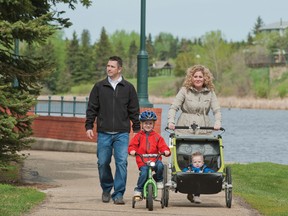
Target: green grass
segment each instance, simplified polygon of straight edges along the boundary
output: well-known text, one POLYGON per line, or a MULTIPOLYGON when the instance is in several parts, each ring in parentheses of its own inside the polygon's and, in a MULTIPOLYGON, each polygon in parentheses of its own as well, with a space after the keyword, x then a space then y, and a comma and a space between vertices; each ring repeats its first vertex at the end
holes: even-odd
POLYGON ((27 213, 30 209, 39 204, 45 199, 45 194, 36 190, 37 189, 30 188, 18 187, 10 185, 4 184, 0 184, 0 215, 11 216, 19 216, 24 214, 22 213, 27 213))
MULTIPOLYGON (((177 92, 177 85, 181 85, 182 83, 182 78, 176 78, 173 76, 157 76, 159 77, 154 77, 148 78, 148 86, 149 84, 148 93, 149 95, 160 96, 164 97, 175 96, 177 92)), ((80 84, 82 85, 77 85, 72 87, 70 92, 69 93, 69 94, 76 95, 84 95, 88 96, 94 84, 80 84)), ((135 78, 133 79, 126 79, 134 85, 137 90, 137 79, 135 78)))
POLYGON ((242 197, 246 202, 250 204, 252 208, 256 209, 262 214, 266 216, 288 216, 288 165, 283 165, 271 163, 251 163, 249 164, 235 164, 231 165, 232 171, 233 194, 242 197))
POLYGON ((15 185, 21 185, 21 171, 22 163, 11 162, 10 164, 6 165, 0 163, 0 182, 3 184, 0 184, 0 215, 11 216, 17 216, 23 215, 23 213, 29 212, 29 210, 36 206, 44 200, 46 196, 46 194, 35 189, 30 187, 21 187, 15 185))

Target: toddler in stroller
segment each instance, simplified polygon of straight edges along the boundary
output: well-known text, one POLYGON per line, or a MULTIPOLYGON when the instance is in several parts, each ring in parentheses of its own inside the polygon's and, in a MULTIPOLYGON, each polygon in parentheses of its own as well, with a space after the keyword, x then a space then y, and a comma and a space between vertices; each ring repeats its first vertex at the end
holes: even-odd
MULTIPOLYGON (((200 152, 194 152, 192 155, 192 163, 188 165, 190 166, 184 168, 182 171, 185 172, 202 173, 208 173, 215 172, 215 171, 207 167, 204 163, 204 157, 202 153, 200 152)), ((194 194, 194 195, 189 193, 188 195, 187 193, 187 199, 192 202, 194 202, 200 204, 201 202, 200 198, 200 194, 194 194)))

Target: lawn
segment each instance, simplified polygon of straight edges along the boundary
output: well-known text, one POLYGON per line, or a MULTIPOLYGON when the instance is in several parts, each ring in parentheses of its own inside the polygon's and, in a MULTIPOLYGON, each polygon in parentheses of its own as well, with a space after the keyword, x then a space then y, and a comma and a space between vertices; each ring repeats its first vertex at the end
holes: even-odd
POLYGON ((266 216, 287 216, 288 214, 288 166, 272 163, 259 163, 239 164, 235 164, 231 165, 232 169, 233 190, 233 194, 242 197, 246 202, 250 204, 252 208, 256 209, 262 214, 266 216))

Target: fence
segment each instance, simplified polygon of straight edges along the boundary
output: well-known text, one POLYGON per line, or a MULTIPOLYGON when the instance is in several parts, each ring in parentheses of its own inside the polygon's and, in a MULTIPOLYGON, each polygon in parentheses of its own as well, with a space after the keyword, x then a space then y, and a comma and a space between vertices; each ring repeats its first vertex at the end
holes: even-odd
POLYGON ((51 96, 47 96, 47 100, 46 98, 42 96, 42 97, 37 99, 37 103, 32 111, 36 114, 40 115, 53 116, 66 116, 81 117, 85 116, 87 107, 88 105, 88 97, 80 97, 78 98, 74 96, 72 98, 67 96, 68 99, 64 99, 64 96, 53 96, 53 100, 51 96))
MULTIPOLYGON (((37 103, 32 111, 39 116, 34 119, 32 126, 33 132, 33 136, 37 138, 45 138, 63 140, 80 141, 91 142, 95 142, 98 133, 96 133, 95 139, 91 140, 87 138, 85 131, 85 120, 86 110, 88 102, 88 98, 80 97, 69 97, 67 96, 65 100, 63 96, 53 96, 53 98, 50 96, 42 96, 37 99, 37 103)), ((149 108, 157 114, 158 118, 157 123, 154 129, 157 133, 161 133, 162 108, 149 108)), ((144 111, 144 110, 148 108, 140 108, 140 112, 144 111)), ((96 130, 96 126, 95 124, 94 130, 96 130)))

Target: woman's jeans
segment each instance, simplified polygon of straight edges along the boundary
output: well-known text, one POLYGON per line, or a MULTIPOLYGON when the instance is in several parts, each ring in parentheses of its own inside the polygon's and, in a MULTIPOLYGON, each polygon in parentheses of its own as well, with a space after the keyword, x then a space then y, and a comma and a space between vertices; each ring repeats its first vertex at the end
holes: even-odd
MULTIPOLYGON (((145 166, 140 167, 140 171, 138 180, 137 185, 138 186, 134 189, 141 192, 143 192, 143 189, 144 185, 148 178, 148 172, 149 168, 146 164, 145 166)), ((163 161, 158 160, 156 163, 155 167, 152 169, 154 170, 156 174, 152 176, 154 177, 156 182, 164 181, 163 180, 163 174, 164 166, 162 162, 163 161)))
POLYGON ((123 197, 126 189, 127 171, 128 144, 129 140, 129 133, 118 133, 114 134, 99 132, 97 140, 97 147, 98 167, 100 182, 103 192, 110 193, 114 185, 114 191, 112 195, 112 199, 114 200, 119 197, 123 197), (116 170, 114 180, 112 174, 110 164, 111 162, 112 152, 114 155, 116 170))

